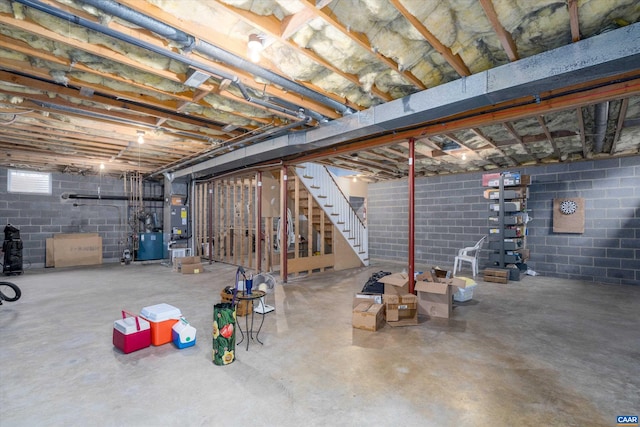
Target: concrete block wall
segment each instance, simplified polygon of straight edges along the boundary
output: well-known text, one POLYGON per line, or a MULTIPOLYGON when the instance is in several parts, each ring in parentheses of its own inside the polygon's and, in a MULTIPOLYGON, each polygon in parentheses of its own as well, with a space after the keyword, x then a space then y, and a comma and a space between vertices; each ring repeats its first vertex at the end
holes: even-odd
MULTIPOLYGON (((130 213, 127 200, 96 200, 64 199, 65 194, 77 194, 97 196, 99 187, 101 196, 125 196, 123 180, 109 177, 75 175, 58 173, 52 173, 52 192, 50 196, 45 195, 8 193, 7 188, 7 168, 0 168, 0 229, 9 223, 20 229, 21 238, 23 242, 23 260, 29 262, 33 268, 44 267, 45 260, 46 239, 57 233, 98 233, 103 239, 103 262, 119 262, 127 241, 127 237, 132 229, 129 223, 130 213)), ((161 184, 147 183, 144 187, 145 196, 163 197, 163 190, 161 184)), ((162 224, 162 202, 145 203, 145 211, 156 212, 158 219, 162 224)))
MULTIPOLYGON (((533 219, 529 224, 527 241, 532 254, 526 265, 537 273, 547 276, 600 282, 604 283, 640 285, 640 156, 622 158, 521 168, 513 169, 532 176, 528 206, 533 219), (581 234, 554 233, 552 221, 553 198, 584 197, 586 207, 585 232, 581 234)), ((415 223, 415 256, 417 269, 436 265, 451 269, 458 249, 472 244, 488 232, 488 201, 482 197, 481 173, 416 178, 415 223)), ((370 184, 368 192, 368 217, 370 258, 406 262, 408 258, 408 191, 406 179, 370 184)), ((481 252, 480 263, 481 268, 488 266, 488 251, 481 252)))

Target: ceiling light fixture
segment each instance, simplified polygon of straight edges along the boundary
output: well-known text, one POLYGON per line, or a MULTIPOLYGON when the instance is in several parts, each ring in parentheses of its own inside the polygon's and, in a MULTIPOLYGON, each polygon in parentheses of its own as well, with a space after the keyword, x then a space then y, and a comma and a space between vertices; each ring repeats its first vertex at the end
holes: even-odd
POLYGON ((137 140, 138 144, 144 144, 145 140, 144 141, 144 136, 145 132, 143 131, 137 131, 137 140))
POLYGON ((462 156, 462 160, 466 160, 467 158, 466 153, 463 153, 462 156))
POLYGON ((249 37, 247 46, 248 50, 247 54, 250 60, 255 63, 259 62, 264 45, 263 44, 263 39, 259 35, 255 34, 250 34, 249 37))
POLYGON ((104 170, 105 168, 105 167, 104 163, 100 163, 100 167, 99 165, 100 170, 104 170))

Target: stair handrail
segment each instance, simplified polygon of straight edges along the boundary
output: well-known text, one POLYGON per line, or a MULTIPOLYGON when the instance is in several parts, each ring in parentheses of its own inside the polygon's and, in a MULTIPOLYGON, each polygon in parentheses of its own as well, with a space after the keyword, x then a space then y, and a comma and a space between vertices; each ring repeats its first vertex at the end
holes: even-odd
MULTIPOLYGON (((313 179, 316 184, 311 184, 310 189, 314 198, 321 205, 324 210, 331 209, 330 216, 330 220, 349 242, 352 248, 366 264, 366 260, 360 255, 368 254, 367 228, 365 224, 350 204, 345 194, 339 186, 327 167, 318 163, 305 163, 299 168, 305 171, 299 175, 304 178, 313 179)), ((307 186, 306 181, 303 185, 307 186)))
MULTIPOLYGON (((347 203, 351 208, 351 209, 355 214, 355 211, 351 205, 347 197, 342 190, 338 184, 335 180, 332 173, 331 173, 325 165, 321 165, 328 173, 329 176, 331 180, 332 180, 339 192, 347 203)), ((366 229, 366 225, 362 220, 356 213, 355 216, 362 226, 366 229)))

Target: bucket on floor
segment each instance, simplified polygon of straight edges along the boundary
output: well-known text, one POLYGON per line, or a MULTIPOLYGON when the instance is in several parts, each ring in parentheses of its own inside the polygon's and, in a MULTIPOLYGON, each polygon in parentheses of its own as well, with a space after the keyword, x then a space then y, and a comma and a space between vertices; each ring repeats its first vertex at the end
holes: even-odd
POLYGON ((151 329, 151 343, 156 346, 157 346, 172 342, 172 327, 178 320, 181 316, 181 311, 177 308, 165 303, 144 307, 141 312, 141 316, 150 323, 151 329))
POLYGON ((196 342, 196 328, 190 325, 188 321, 182 317, 175 323, 172 328, 172 339, 175 346, 180 349, 193 346, 196 342))
POLYGON ((236 318, 235 308, 233 304, 229 303, 220 303, 214 305, 213 310, 213 354, 212 352, 213 363, 217 365, 226 365, 232 363, 235 358, 235 340, 236 318))
POLYGON ((151 346, 151 338, 150 323, 139 317, 122 310, 122 319, 114 321, 113 337, 112 341, 114 346, 126 354, 151 346))

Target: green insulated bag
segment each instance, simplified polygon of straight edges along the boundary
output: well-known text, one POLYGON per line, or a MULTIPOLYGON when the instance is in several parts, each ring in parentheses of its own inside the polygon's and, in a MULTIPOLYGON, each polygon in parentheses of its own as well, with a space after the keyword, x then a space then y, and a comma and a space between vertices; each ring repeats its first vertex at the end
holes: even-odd
POLYGON ((232 363, 235 358, 235 340, 236 314, 234 305, 229 303, 220 303, 214 305, 213 312, 213 363, 217 365, 226 365, 232 363))

